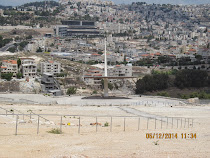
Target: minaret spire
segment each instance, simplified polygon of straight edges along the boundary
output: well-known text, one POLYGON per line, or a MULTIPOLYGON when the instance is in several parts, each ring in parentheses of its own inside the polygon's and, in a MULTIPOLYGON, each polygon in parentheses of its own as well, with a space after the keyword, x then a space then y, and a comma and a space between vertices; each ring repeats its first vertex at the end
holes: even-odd
POLYGON ((104 59, 105 57, 104 62, 105 66, 104 69, 105 73, 105 77, 109 76, 107 74, 107 57, 106 44, 106 37, 105 39, 105 48, 104 59))

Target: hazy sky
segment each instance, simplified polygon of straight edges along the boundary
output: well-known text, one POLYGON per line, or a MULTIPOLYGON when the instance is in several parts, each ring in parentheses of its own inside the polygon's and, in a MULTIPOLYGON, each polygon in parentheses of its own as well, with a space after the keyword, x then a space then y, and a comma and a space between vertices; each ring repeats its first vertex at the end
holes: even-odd
MULTIPOLYGON (((143 2, 159 4, 164 4, 162 3, 169 4, 167 3, 174 4, 208 4, 206 3, 210 4, 210 0, 113 0, 114 2, 118 4, 120 3, 124 3, 139 2, 143 2)), ((0 5, 10 5, 14 6, 19 5, 30 2, 39 1, 44 1, 42 0, 0 0, 0 5)), ((55 0, 57 1, 59 0, 55 0)))

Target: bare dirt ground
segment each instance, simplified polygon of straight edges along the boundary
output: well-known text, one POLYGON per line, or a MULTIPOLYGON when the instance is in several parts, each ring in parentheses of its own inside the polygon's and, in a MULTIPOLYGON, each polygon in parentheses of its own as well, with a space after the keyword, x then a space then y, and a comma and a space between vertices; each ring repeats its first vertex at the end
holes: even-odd
MULTIPOLYGON (((25 123, 23 123, 23 116, 19 115, 18 132, 15 136, 15 124, 16 116, 9 115, 5 116, 0 115, 0 158, 32 158, 36 157, 43 158, 126 158, 184 158, 206 158, 210 157, 210 105, 202 106, 150 107, 145 107, 145 105, 131 106, 81 106, 59 105, 43 106, 45 105, 13 105, 0 103, 0 107, 9 111, 13 108, 26 114, 30 114, 30 110, 36 114, 54 114, 63 115, 62 120, 62 128, 63 134, 57 134, 47 133, 53 128, 60 128, 60 124, 61 116, 54 116, 46 115, 42 117, 50 121, 50 123, 42 118, 40 118, 39 134, 37 134, 37 115, 28 116, 24 116, 25 123), (152 139, 146 139, 146 133, 177 133, 177 138, 165 139, 157 139, 155 135, 152 139), (138 132, 138 118, 144 114, 151 117, 163 118, 161 129, 161 121, 157 120, 155 130, 155 120, 150 118, 147 130, 147 118, 140 117, 140 126, 138 132), (180 117, 187 118, 193 118, 193 126, 191 119, 188 127, 188 122, 183 121, 181 126, 180 117), (102 124, 97 127, 96 133, 96 126, 91 126, 90 123, 96 123, 96 115, 98 122, 102 124), (173 125, 169 120, 168 127, 165 118, 174 117, 173 125), (188 133, 196 133, 197 138, 188 138, 188 133), (123 117, 112 117, 112 132, 110 132, 111 116, 123 116, 123 117), (79 127, 79 116, 81 121, 80 134, 78 133, 79 127), (182 138, 182 133, 187 133, 187 139, 182 138), (103 127, 107 121, 109 126, 103 127), (124 119, 124 116, 131 116, 124 119), (126 124, 124 128, 124 122, 125 120, 126 124), (70 127, 67 123, 71 123, 70 127)), ((0 114, 5 114, 4 110, 0 108, 0 114)))

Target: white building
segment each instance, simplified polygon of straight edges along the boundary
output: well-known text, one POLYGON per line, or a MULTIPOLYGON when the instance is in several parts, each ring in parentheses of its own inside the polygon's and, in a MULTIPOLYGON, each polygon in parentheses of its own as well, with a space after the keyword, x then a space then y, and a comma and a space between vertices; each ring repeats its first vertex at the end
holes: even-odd
POLYGON ((36 76, 37 72, 37 66, 34 59, 32 58, 20 58, 21 60, 21 68, 23 76, 24 77, 32 77, 34 78, 36 76))
POLYGON ((61 64, 57 62, 51 61, 47 61, 49 62, 41 62, 41 72, 42 74, 47 73, 54 74, 52 75, 59 74, 61 71, 61 64))

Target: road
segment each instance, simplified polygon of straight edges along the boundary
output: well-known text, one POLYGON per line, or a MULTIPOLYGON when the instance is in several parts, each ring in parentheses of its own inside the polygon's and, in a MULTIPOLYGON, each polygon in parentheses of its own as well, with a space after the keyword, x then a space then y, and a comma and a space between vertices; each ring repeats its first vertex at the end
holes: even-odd
POLYGON ((10 43, 8 43, 8 44, 1 48, 0 49, 1 52, 5 52, 6 51, 10 48, 14 46, 14 43, 12 42, 10 43))

